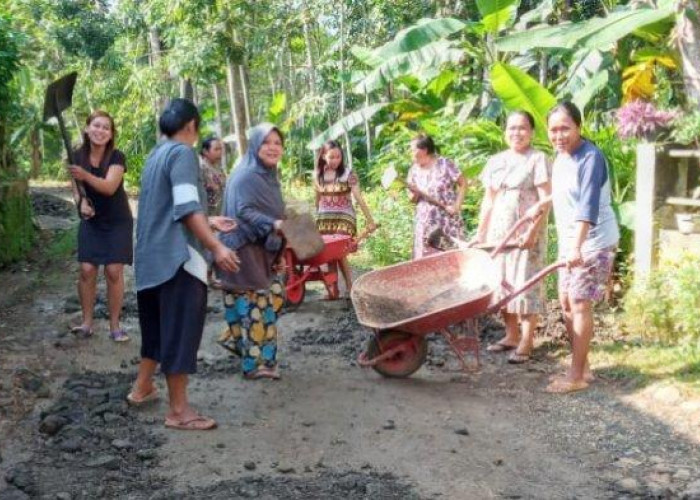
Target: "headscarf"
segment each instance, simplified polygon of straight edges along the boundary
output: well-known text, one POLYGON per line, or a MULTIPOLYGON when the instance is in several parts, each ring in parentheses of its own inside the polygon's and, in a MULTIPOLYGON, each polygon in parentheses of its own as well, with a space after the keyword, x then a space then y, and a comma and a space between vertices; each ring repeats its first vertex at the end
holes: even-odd
POLYGON ((247 243, 262 242, 269 251, 277 251, 283 242, 273 231, 274 221, 283 218, 284 209, 277 169, 265 166, 260 160, 258 154, 264 140, 274 130, 282 137, 281 133, 277 127, 269 123, 262 123, 249 130, 249 141, 247 151, 237 163, 226 184, 222 215, 236 219, 238 225, 237 229, 220 237, 229 248, 238 249, 247 243))

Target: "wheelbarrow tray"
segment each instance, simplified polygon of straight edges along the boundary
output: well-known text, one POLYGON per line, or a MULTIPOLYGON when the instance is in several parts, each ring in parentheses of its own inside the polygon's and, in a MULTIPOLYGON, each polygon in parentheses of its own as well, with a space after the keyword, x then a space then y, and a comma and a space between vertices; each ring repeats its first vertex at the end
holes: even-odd
POLYGON ((487 311, 491 305, 494 292, 499 287, 498 274, 493 271, 494 261, 484 250, 470 248, 445 252, 417 260, 401 263, 368 273, 357 279, 352 288, 351 298, 360 324, 378 330, 396 330, 419 335, 437 331, 487 311))
POLYGON ((322 251, 316 255, 310 258, 304 260, 300 260, 299 263, 308 266, 319 266, 326 263, 341 259, 350 253, 352 241, 351 235, 333 234, 331 235, 322 235, 324 246, 322 251))

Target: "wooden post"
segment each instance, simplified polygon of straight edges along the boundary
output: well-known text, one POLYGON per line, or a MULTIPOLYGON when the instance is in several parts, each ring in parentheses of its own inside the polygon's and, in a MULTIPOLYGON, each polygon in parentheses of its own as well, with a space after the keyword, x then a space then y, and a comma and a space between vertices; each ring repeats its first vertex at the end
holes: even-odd
POLYGON ((655 236, 654 234, 655 184, 657 160, 656 147, 655 143, 640 143, 637 147, 636 194, 635 233, 635 241, 634 250, 635 254, 634 273, 635 281, 642 279, 649 274, 652 268, 654 257, 653 253, 655 236))

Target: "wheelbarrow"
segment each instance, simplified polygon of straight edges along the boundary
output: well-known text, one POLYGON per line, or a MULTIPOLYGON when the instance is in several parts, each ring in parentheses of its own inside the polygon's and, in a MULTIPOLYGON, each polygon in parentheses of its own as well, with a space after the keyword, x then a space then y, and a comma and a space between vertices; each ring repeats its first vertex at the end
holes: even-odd
POLYGON ((491 253, 479 248, 462 248, 387 267, 362 275, 353 285, 351 297, 359 323, 372 329, 373 335, 369 340, 365 351, 358 356, 359 366, 370 367, 385 377, 408 377, 423 365, 427 356, 427 334, 438 333, 444 337, 466 372, 469 368, 464 358, 467 352, 472 352, 479 367, 479 317, 499 311, 511 300, 527 290, 555 270, 566 264, 562 261, 549 265, 533 276, 517 290, 505 281, 499 283, 494 268, 494 257, 506 248, 510 239, 523 224, 534 221, 529 217, 524 217, 517 222, 502 241, 491 253))
POLYGON ((354 238, 349 235, 340 234, 322 235, 324 247, 320 253, 310 258, 303 260, 299 259, 291 248, 286 248, 284 254, 286 281, 286 307, 293 310, 304 301, 306 289, 306 283, 310 281, 321 281, 325 285, 329 300, 337 300, 340 296, 338 284, 338 262, 351 253, 355 252, 361 242, 371 234, 370 230, 366 230, 354 238))

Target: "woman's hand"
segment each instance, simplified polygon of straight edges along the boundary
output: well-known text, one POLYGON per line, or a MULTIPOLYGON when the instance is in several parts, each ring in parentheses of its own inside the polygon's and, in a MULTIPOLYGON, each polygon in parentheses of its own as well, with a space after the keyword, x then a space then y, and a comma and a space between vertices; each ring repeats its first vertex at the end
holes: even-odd
POLYGON ((529 250, 535 247, 538 237, 538 232, 530 230, 520 237, 518 243, 519 248, 529 250))
POLYGON ((579 266, 583 265, 583 260, 580 248, 573 248, 569 253, 566 258, 566 264, 567 268, 579 267, 579 266))
POLYGON ((72 178, 77 181, 86 181, 90 174, 86 170, 79 166, 75 165, 69 165, 67 168, 72 178))
POLYGON ((461 209, 462 208, 455 205, 445 205, 444 208, 445 212, 450 216, 454 216, 460 213, 461 209))
POLYGON ((377 228, 378 227, 376 223, 374 221, 370 221, 367 225, 367 231, 370 233, 374 232, 377 228))
POLYGON ((225 233, 232 231, 237 228, 237 224, 235 220, 229 217, 221 216, 209 216, 209 224, 214 230, 225 233))
POLYGON ((222 244, 218 244, 212 253, 215 262, 217 266, 225 271, 232 272, 238 272, 240 261, 235 251, 232 250, 222 244))
POLYGON ((90 201, 86 198, 82 198, 80 201, 80 207, 79 207, 82 218, 87 219, 94 217, 95 213, 94 207, 91 205, 90 201))

